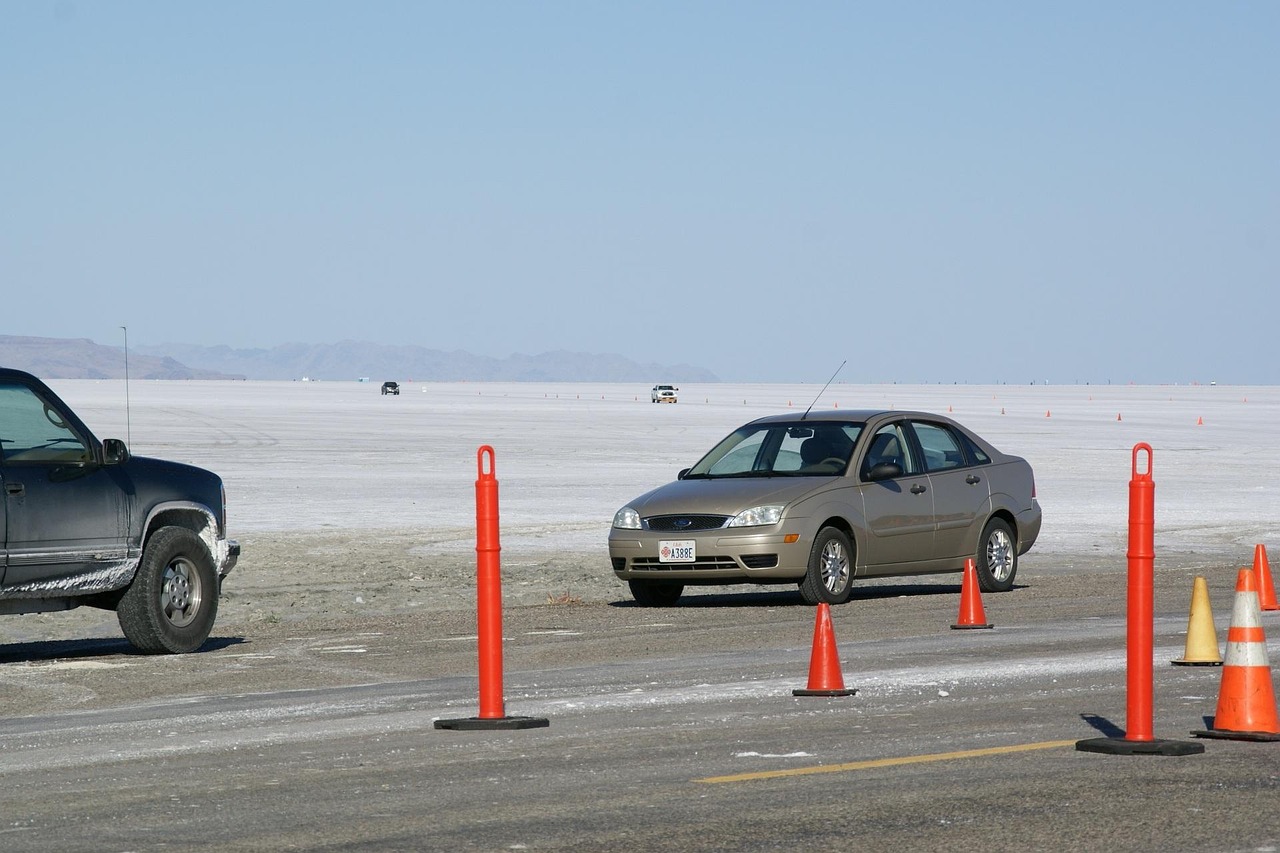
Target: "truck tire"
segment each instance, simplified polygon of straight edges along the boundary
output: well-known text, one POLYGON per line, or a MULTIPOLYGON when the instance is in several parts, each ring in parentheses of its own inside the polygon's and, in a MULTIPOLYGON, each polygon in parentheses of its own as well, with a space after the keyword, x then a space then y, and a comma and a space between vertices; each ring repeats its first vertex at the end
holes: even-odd
POLYGON ((187 653, 197 650, 208 637, 215 621, 218 603, 218 588, 214 561, 204 541, 192 531, 177 527, 165 527, 156 531, 147 542, 135 577, 117 606, 118 621, 127 639, 141 651, 150 654, 187 653))

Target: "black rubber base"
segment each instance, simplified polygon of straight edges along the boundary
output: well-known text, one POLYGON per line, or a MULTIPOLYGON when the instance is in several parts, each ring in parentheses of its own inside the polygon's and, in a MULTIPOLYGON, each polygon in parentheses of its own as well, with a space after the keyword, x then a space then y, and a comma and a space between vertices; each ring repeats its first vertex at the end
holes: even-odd
POLYGON ((1223 661, 1191 661, 1179 659, 1170 661, 1171 665, 1180 666, 1204 666, 1219 667, 1223 665, 1223 661))
POLYGON ((840 689, 793 689, 793 696, 837 697, 854 695, 858 691, 854 688, 844 688, 840 689))
POLYGON ((1104 738, 1084 739, 1076 743, 1077 751, 1116 755, 1148 755, 1181 756, 1204 753, 1204 745, 1193 742, 1155 739, 1150 741, 1135 741, 1122 738, 1104 738))
POLYGON ((987 623, 985 624, 954 624, 950 627, 957 630, 966 629, 991 629, 995 627, 994 624, 987 623))
POLYGON ((1238 740, 1261 742, 1280 742, 1280 733, 1256 732, 1246 732, 1212 729, 1214 730, 1199 730, 1190 732, 1193 736, 1203 738, 1238 740))
POLYGON ((514 730, 549 727, 549 719, 516 716, 516 717, 443 719, 434 721, 435 729, 460 730, 514 730))

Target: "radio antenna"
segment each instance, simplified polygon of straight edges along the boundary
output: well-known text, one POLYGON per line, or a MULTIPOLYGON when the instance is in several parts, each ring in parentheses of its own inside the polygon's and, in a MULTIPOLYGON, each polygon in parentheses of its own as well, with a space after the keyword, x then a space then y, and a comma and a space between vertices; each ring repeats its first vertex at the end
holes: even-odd
POLYGON ((128 347, 127 326, 119 326, 123 330, 124 340, 124 372, 126 404, 126 441, 130 446, 132 445, 131 432, 131 419, 129 385, 128 347))
POLYGON ((800 420, 805 420, 813 407, 824 392, 847 362, 846 358, 831 376, 831 377, 815 397, 813 401, 802 416, 800 420))

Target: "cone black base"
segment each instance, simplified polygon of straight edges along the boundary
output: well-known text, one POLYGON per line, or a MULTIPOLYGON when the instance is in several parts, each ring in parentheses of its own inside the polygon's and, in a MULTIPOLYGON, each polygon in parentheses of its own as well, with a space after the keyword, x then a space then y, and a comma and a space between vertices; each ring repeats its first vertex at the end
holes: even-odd
POLYGON ((1077 751, 1116 755, 1148 755, 1181 756, 1204 753, 1204 744, 1185 741, 1155 739, 1148 741, 1136 741, 1123 738, 1102 737, 1077 741, 1076 746, 1077 751))
POLYGON ((483 718, 478 717, 455 719, 443 719, 434 721, 434 728, 439 729, 472 731, 477 730, 514 730, 546 727, 550 725, 547 718, 517 717, 483 718))
POLYGON ((952 624, 951 628, 956 630, 967 629, 991 629, 995 627, 993 623, 988 623, 984 624, 952 624))
POLYGON ((1172 660, 1170 665, 1181 666, 1217 666, 1219 667, 1223 665, 1223 661, 1198 661, 1176 660, 1172 660))
POLYGON ((793 689, 793 696, 799 696, 834 697, 855 695, 857 691, 856 688, 843 688, 839 689, 793 689))
POLYGON ((1280 742, 1280 733, 1238 731, 1226 730, 1197 730, 1191 732, 1192 736, 1203 738, 1239 740, 1262 742, 1280 742))

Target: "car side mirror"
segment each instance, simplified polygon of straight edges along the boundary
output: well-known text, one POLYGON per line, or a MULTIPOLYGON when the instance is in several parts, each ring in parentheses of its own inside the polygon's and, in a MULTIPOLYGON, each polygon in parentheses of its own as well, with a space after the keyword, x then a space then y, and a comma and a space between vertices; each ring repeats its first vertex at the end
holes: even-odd
POLYGON ((683 480, 691 469, 690 468, 686 468, 680 470, 677 475, 677 480, 683 480))
POLYGON ((114 465, 121 464, 129 460, 130 454, 123 440, 117 439, 105 439, 103 442, 103 465, 114 465))
POLYGON ((867 479, 871 481, 876 481, 895 478, 902 476, 904 472, 901 466, 892 462, 882 462, 872 467, 868 472, 867 479))

